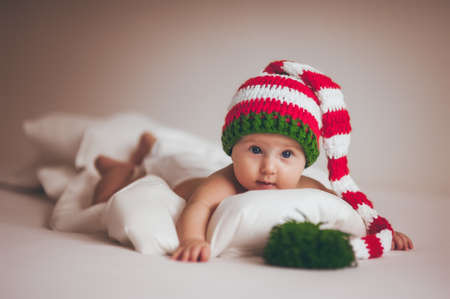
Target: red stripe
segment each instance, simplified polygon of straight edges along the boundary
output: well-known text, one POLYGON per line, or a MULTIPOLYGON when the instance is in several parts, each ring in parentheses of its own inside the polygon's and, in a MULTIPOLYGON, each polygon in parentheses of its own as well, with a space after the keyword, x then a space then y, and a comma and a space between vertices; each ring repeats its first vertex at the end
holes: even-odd
POLYGON ((269 73, 272 74, 287 74, 282 68, 286 60, 281 60, 279 61, 275 61, 271 63, 265 68, 263 72, 269 73))
POLYGON ((378 217, 374 219, 372 223, 370 225, 368 230, 368 234, 375 234, 380 232, 385 229, 393 230, 391 225, 384 217, 378 216, 378 217))
POLYGON ((347 191, 342 194, 342 198, 348 203, 356 210, 357 210, 359 205, 365 204, 372 208, 373 208, 373 205, 371 201, 367 199, 366 195, 363 193, 359 191, 355 192, 351 191, 347 191))
POLYGON ((310 71, 304 71, 303 75, 301 76, 303 80, 307 82, 307 84, 311 85, 314 91, 318 91, 322 88, 335 88, 340 89, 340 86, 325 75, 310 71))
POLYGON ((368 235, 362 238, 362 239, 365 243, 369 253, 369 259, 371 258, 375 258, 380 257, 383 253, 383 248, 380 240, 377 236, 373 235, 368 235))
POLYGON ((306 110, 294 105, 274 99, 256 99, 252 100, 244 101, 235 105, 228 113, 225 118, 225 124, 222 129, 224 130, 235 120, 244 115, 247 115, 251 113, 258 113, 264 112, 268 113, 277 112, 282 116, 286 115, 290 116, 292 120, 297 121, 297 125, 301 125, 301 123, 307 124, 318 140, 320 136, 320 132, 316 118, 306 110))
POLYGON ((240 86, 238 90, 241 90, 250 86, 277 86, 286 87, 297 91, 304 94, 315 101, 318 106, 319 104, 319 100, 312 90, 300 82, 291 78, 278 76, 258 76, 248 80, 240 86))
POLYGON ((348 162, 346 156, 336 159, 330 158, 332 159, 328 159, 328 163, 329 179, 331 181, 335 181, 340 179, 344 176, 349 174, 348 162))
POLYGON ((322 132, 322 136, 325 138, 329 138, 336 135, 341 134, 349 134, 351 131, 350 119, 348 111, 346 109, 342 109, 337 111, 330 111, 323 114, 322 119, 323 123, 322 132))

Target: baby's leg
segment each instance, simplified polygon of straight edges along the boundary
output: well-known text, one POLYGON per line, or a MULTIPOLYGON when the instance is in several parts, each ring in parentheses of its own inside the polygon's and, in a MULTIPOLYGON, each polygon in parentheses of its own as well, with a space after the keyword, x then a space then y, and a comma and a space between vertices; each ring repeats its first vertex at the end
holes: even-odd
POLYGON ((130 162, 136 165, 141 165, 144 159, 150 152, 153 146, 157 139, 154 135, 147 131, 143 133, 140 137, 137 148, 136 149, 132 154, 130 158, 130 162))
POLYGON ((133 177, 135 166, 131 163, 127 162, 123 162, 102 156, 101 156, 96 159, 96 166, 99 165, 97 169, 101 175, 101 178, 95 188, 94 195, 94 204, 105 202, 115 193, 119 190, 131 183, 133 177), (102 163, 104 161, 107 163, 102 163))
POLYGON ((137 166, 141 164, 145 156, 149 154, 153 145, 156 141, 156 137, 149 132, 144 132, 141 136, 136 149, 131 156, 129 162, 124 162, 101 155, 95 160, 95 166, 101 176, 101 178, 95 189, 94 196, 94 204, 98 203, 105 202, 115 193, 129 184, 138 178, 142 177, 144 173, 136 173, 137 166))

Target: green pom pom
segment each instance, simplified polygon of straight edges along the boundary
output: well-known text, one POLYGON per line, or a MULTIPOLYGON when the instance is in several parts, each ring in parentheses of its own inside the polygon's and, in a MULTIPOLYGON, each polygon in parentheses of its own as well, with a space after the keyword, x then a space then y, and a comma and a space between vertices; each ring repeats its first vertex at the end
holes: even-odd
POLYGON ((349 241, 349 234, 336 230, 322 230, 318 227, 322 224, 320 223, 316 225, 310 222, 299 222, 292 220, 283 224, 275 226, 271 231, 269 240, 263 252, 263 257, 267 264, 288 267, 293 267, 315 269, 336 269, 356 265, 355 256, 349 241))

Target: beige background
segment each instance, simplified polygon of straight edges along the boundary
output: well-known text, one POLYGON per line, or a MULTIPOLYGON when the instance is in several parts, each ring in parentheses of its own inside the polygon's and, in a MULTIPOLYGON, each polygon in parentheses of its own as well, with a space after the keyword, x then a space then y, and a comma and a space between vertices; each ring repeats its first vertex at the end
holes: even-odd
POLYGON ((3 171, 15 167, 29 157, 29 149, 21 130, 22 121, 53 110, 90 115, 106 115, 121 111, 140 111, 172 126, 182 128, 212 139, 219 138, 226 107, 239 84, 260 71, 271 60, 285 58, 312 65, 331 76, 342 86, 351 115, 354 130, 350 155, 351 174, 363 189, 374 190, 394 188, 450 194, 449 179, 449 111, 448 95, 450 58, 450 6, 449 1, 424 1, 148 1, 144 4, 116 4, 112 2, 64 1, 1 1, 1 24, 0 165, 3 171))

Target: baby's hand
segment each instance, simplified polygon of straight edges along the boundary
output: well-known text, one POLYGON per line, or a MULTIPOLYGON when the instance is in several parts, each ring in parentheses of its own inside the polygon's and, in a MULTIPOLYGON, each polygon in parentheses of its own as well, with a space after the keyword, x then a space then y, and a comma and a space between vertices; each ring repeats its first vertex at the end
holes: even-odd
POLYGON ((209 243, 204 240, 196 239, 191 239, 183 242, 178 248, 172 255, 172 260, 176 260, 185 262, 189 261, 190 262, 205 262, 209 260, 210 256, 210 247, 209 243))
POLYGON ((391 250, 408 250, 413 249, 413 244, 410 238, 406 235, 400 232, 394 231, 391 250))

